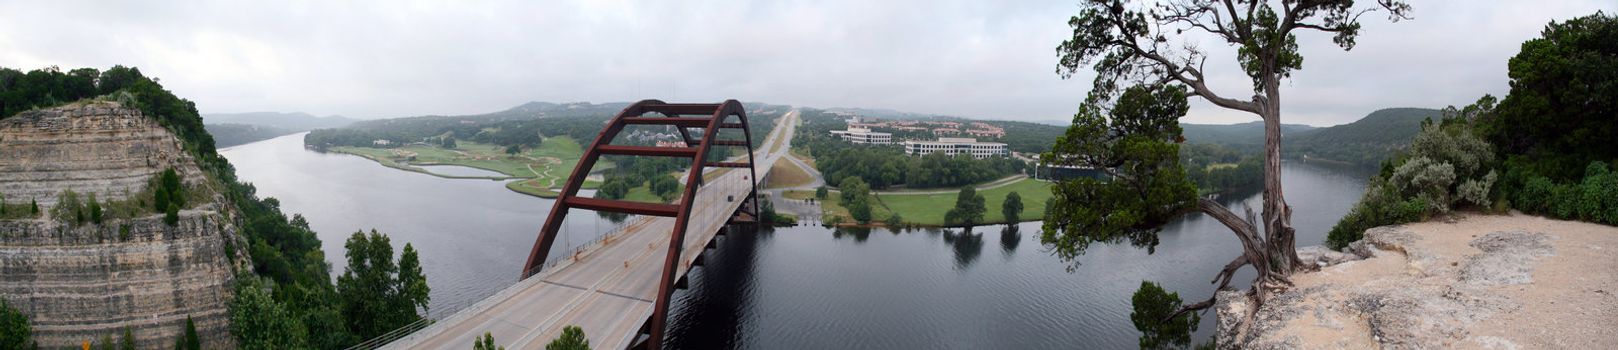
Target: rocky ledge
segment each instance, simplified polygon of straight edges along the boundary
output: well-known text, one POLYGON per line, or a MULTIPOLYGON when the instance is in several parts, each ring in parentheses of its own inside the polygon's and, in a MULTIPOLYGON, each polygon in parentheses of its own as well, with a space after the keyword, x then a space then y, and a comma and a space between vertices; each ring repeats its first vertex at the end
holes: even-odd
POLYGON ((1254 314, 1254 322, 1245 332, 1235 323, 1254 309, 1241 292, 1220 292, 1217 335, 1220 348, 1281 349, 1393 348, 1398 349, 1479 348, 1492 349, 1565 348, 1618 349, 1618 296, 1618 227, 1517 215, 1460 215, 1451 220, 1374 228, 1366 232, 1364 239, 1351 245, 1346 254, 1314 249, 1299 249, 1302 259, 1323 266, 1318 272, 1294 275, 1295 287, 1274 296, 1254 314))
MULTIPOLYGON (((29 316, 35 339, 42 348, 76 348, 86 341, 98 341, 104 336, 119 336, 128 328, 141 348, 170 348, 189 316, 194 320, 206 348, 231 348, 228 308, 236 266, 232 260, 246 261, 245 248, 221 196, 208 203, 199 203, 179 213, 178 223, 170 226, 157 214, 93 223, 71 224, 50 219, 49 215, 31 219, 0 220, 0 297, 29 316)), ((143 191, 152 175, 173 167, 188 185, 197 186, 207 180, 173 134, 136 110, 103 101, 27 112, 0 121, 0 193, 15 204, 18 198, 33 198, 47 211, 63 190, 96 194, 101 200, 118 200, 143 191)))

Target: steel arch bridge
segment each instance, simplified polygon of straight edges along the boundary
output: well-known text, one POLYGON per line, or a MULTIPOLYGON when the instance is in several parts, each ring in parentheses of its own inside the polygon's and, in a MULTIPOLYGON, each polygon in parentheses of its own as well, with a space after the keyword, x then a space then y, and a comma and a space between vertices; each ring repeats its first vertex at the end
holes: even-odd
POLYGON ((533 276, 543 268, 562 225, 570 210, 575 208, 595 211, 674 218, 651 318, 640 333, 650 335, 644 342, 632 343, 631 347, 660 348, 666 323, 671 295, 678 282, 676 278, 687 231, 694 206, 698 205, 697 195, 705 183, 703 174, 710 168, 746 168, 749 172, 745 178, 750 187, 737 212, 728 215, 733 223, 757 222, 757 181, 751 132, 743 105, 734 99, 715 104, 672 104, 657 100, 642 100, 625 108, 608 122, 601 133, 588 146, 562 188, 523 268, 522 278, 533 276), (638 202, 580 197, 578 193, 588 173, 603 155, 644 156, 688 158, 692 160, 685 181, 686 186, 678 201, 672 204, 638 202), (663 125, 675 127, 686 147, 661 147, 614 145, 610 143, 627 127, 632 125, 663 125), (745 147, 746 161, 709 161, 709 153, 716 147, 745 147), (721 130, 740 129, 744 137, 740 140, 726 140, 719 137, 721 130), (701 129, 701 134, 693 134, 690 129, 701 129))

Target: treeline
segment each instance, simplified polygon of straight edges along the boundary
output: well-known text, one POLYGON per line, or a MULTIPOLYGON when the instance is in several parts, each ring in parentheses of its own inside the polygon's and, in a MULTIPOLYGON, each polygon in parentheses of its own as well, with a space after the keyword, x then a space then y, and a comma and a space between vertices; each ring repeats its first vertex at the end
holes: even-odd
POLYGON ((545 137, 568 136, 585 143, 601 132, 606 116, 584 116, 518 120, 490 121, 467 117, 421 117, 360 122, 344 128, 314 130, 305 136, 304 143, 318 149, 337 146, 370 147, 391 148, 447 135, 456 139, 505 146, 537 147, 545 137), (376 145, 375 140, 387 140, 388 145, 376 145))
POLYGON ((828 179, 860 178, 873 188, 882 189, 901 185, 911 188, 957 187, 980 183, 1023 172, 1029 166, 1024 161, 1003 157, 993 157, 979 160, 966 155, 954 156, 936 153, 918 157, 906 155, 895 146, 882 147, 852 147, 840 149, 826 154, 817 154, 815 166, 828 179))
MULTIPOLYGON (((405 312, 372 307, 361 313, 352 308, 363 296, 339 297, 338 287, 333 284, 319 239, 300 215, 286 216, 274 198, 259 199, 254 186, 237 180, 234 167, 216 152, 213 138, 207 133, 193 102, 177 97, 135 68, 116 66, 103 72, 87 67, 63 73, 54 67, 22 73, 0 67, 0 117, 8 117, 29 109, 53 106, 88 98, 110 99, 135 108, 175 133, 214 187, 222 189, 225 198, 238 210, 238 227, 250 257, 237 256, 238 247, 229 239, 223 248, 228 259, 251 258, 252 275, 237 275, 236 299, 231 302, 232 332, 239 346, 246 349, 340 349, 380 334, 377 330, 401 327, 408 317, 382 317, 405 312), (377 322, 387 322, 376 326, 362 325, 377 322)), ((161 193, 167 208, 181 208, 192 195, 164 178, 163 173, 152 187, 154 209, 161 193)), ((403 276, 403 259, 392 268, 383 267, 395 281, 403 280, 415 285, 421 279, 403 276)), ((373 254, 367 264, 349 265, 357 273, 365 274, 368 268, 379 265, 381 254, 373 254)), ((393 290, 405 288, 396 283, 393 290)), ((420 317, 413 307, 409 312, 420 317)))
POLYGON ((1189 180, 1196 184, 1199 190, 1205 193, 1214 193, 1227 192, 1262 184, 1263 178, 1263 158, 1258 154, 1216 144, 1182 144, 1180 148, 1181 163, 1189 180))
POLYGON ((1618 171, 1611 165, 1618 161, 1618 148, 1611 145, 1618 135, 1618 85, 1618 48, 1609 39, 1618 36, 1618 16, 1599 14, 1548 24, 1540 38, 1529 40, 1508 64, 1511 90, 1503 100, 1486 95, 1471 106, 1445 108, 1441 121, 1425 124, 1408 151, 1386 161, 1359 203, 1328 233, 1328 245, 1339 249, 1361 238, 1365 228, 1423 220, 1461 207, 1500 212, 1511 209, 1558 218, 1618 225, 1618 171))
POLYGON ((213 138, 208 134, 196 113, 194 103, 174 96, 154 80, 146 77, 136 68, 115 66, 105 71, 89 68, 74 69, 64 73, 56 66, 25 72, 0 66, 0 120, 31 109, 52 107, 84 99, 101 97, 119 102, 125 106, 138 108, 146 116, 154 119, 180 137, 189 151, 200 154, 215 155, 213 138))

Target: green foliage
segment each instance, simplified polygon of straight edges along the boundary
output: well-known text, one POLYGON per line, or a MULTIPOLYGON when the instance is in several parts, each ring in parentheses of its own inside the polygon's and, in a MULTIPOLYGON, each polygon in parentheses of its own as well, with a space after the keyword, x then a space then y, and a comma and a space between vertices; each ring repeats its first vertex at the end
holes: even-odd
POLYGON ((1407 155, 1385 161, 1382 173, 1373 178, 1361 199, 1328 233, 1327 245, 1334 249, 1341 249, 1362 237, 1364 231, 1374 227, 1420 221, 1435 215, 1449 212, 1458 205, 1470 205, 1476 208, 1489 208, 1492 203, 1490 193, 1499 175, 1487 166, 1495 161, 1493 147, 1476 135, 1468 121, 1478 115, 1493 114, 1492 98, 1486 97, 1476 104, 1460 109, 1450 107, 1445 109, 1444 118, 1437 124, 1427 123, 1413 141, 1407 155))
POLYGON ((135 341, 131 330, 126 326, 120 339, 119 344, 119 350, 135 350, 136 348, 135 341))
POLYGON ((1021 172, 1025 166, 1023 162, 1012 158, 996 157, 981 160, 963 156, 954 157, 939 153, 918 157, 906 155, 898 147, 860 146, 846 144, 840 143, 828 143, 812 153, 816 159, 815 167, 827 178, 838 179, 849 177, 858 177, 873 188, 886 188, 899 185, 917 188, 954 187, 985 182, 1021 172))
POLYGON ((900 213, 893 213, 884 221, 884 225, 891 229, 896 229, 902 227, 904 222, 902 217, 900 213))
POLYGON ((860 223, 864 224, 869 223, 872 219, 874 198, 871 194, 870 188, 860 177, 848 176, 839 182, 840 196, 840 204, 847 208, 851 217, 860 223))
POLYGON ((248 277, 239 280, 234 298, 231 302, 230 308, 231 318, 230 327, 239 347, 246 350, 263 349, 307 349, 306 342, 307 333, 301 320, 283 304, 277 301, 266 291, 266 287, 256 278, 248 277))
POLYGON ((613 176, 609 176, 597 190, 595 197, 606 199, 623 199, 633 187, 636 187, 636 184, 631 183, 629 179, 625 177, 613 176))
POLYGON ((173 168, 168 168, 161 173, 155 176, 150 185, 153 189, 154 202, 154 209, 158 212, 166 211, 171 206, 175 206, 183 209, 186 205, 185 200, 186 196, 186 192, 180 178, 173 168))
POLYGON ((429 299, 428 292, 414 249, 407 244, 400 262, 394 262, 393 249, 389 238, 373 229, 370 233, 356 232, 345 243, 347 262, 344 273, 338 278, 337 291, 350 332, 361 339, 369 339, 421 319, 418 308, 424 309, 429 299))
POLYGON ((1618 171, 1611 170, 1607 163, 1597 161, 1587 165, 1584 177, 1580 182, 1557 183, 1548 177, 1536 175, 1530 177, 1512 199, 1512 204, 1525 212, 1548 215, 1555 218, 1581 220, 1618 226, 1618 171))
POLYGON ((1189 312, 1170 318, 1182 305, 1182 301, 1178 294, 1168 292, 1155 283, 1143 281, 1132 297, 1133 312, 1129 315, 1133 324, 1142 334, 1139 340, 1140 349, 1170 349, 1183 348, 1190 344, 1192 332, 1196 331, 1200 318, 1195 312, 1189 312))
POLYGON ((52 214, 55 220, 66 223, 75 225, 84 223, 88 218, 86 211, 85 206, 78 193, 69 189, 63 191, 58 197, 58 201, 52 210, 52 214))
POLYGON ((969 228, 983 222, 983 217, 986 211, 986 200, 983 195, 977 194, 975 187, 968 186, 960 189, 953 208, 948 211, 945 216, 945 220, 946 224, 964 226, 969 228))
POLYGON ((481 338, 475 338, 473 349, 476 350, 504 350, 505 346, 497 346, 490 332, 486 332, 481 338))
POLYGON ((172 226, 176 226, 178 222, 178 215, 179 205, 172 203, 170 203, 164 213, 164 221, 166 225, 172 226))
POLYGON ((34 345, 31 337, 31 328, 27 316, 9 305, 6 300, 0 297, 0 349, 23 349, 34 345))
POLYGON ((175 350, 201 350, 201 341, 192 317, 188 315, 180 336, 176 338, 175 350))
POLYGON ((648 185, 650 190, 664 200, 665 202, 673 200, 676 195, 678 195, 677 191, 680 187, 679 181, 671 175, 667 174, 663 174, 660 176, 651 177, 648 185))
POLYGON ((1105 116, 1097 95, 1081 106, 1072 126, 1041 159, 1048 164, 1073 165, 1100 169, 1111 174, 1111 179, 1078 178, 1061 181, 1052 189, 1055 196, 1048 204, 1041 241, 1053 247, 1058 256, 1069 260, 1083 253, 1090 243, 1126 241, 1141 247, 1156 247, 1158 227, 1194 208, 1197 191, 1179 164, 1179 146, 1174 142, 1182 136, 1178 121, 1189 110, 1184 88, 1177 86, 1137 86, 1125 90, 1105 116))
POLYGON ((1020 222, 1020 215, 1024 209, 1020 194, 1016 192, 1010 192, 1002 203, 1002 213, 1008 223, 1013 223, 1020 222))
POLYGON ((1598 12, 1592 15, 1547 24, 1540 37, 1523 43, 1519 53, 1508 61, 1511 91, 1498 105, 1499 115, 1479 120, 1480 128, 1488 140, 1500 147, 1501 154, 1515 159, 1513 165, 1560 182, 1577 180, 1588 163, 1618 159, 1618 148, 1611 144, 1618 137, 1618 100, 1612 97, 1618 95, 1618 45, 1613 45, 1613 38, 1618 36, 1618 16, 1598 12))
POLYGON ((103 222, 103 211, 100 203, 97 199, 95 193, 89 193, 88 198, 88 211, 91 222, 98 225, 103 222))
POLYGON ((456 140, 452 137, 443 137, 441 143, 441 147, 447 149, 452 149, 457 148, 456 140))
POLYGON ((31 199, 30 202, 30 213, 36 215, 38 215, 40 212, 37 201, 36 199, 31 199))
POLYGON ((829 189, 823 185, 816 188, 815 193, 815 198, 821 200, 826 200, 829 196, 829 189))
POLYGON ((504 152, 509 155, 515 155, 520 154, 522 150, 521 145, 513 144, 506 147, 504 152))
POLYGON ((586 350, 590 349, 589 342, 581 328, 577 326, 565 326, 561 335, 546 345, 545 350, 586 350))

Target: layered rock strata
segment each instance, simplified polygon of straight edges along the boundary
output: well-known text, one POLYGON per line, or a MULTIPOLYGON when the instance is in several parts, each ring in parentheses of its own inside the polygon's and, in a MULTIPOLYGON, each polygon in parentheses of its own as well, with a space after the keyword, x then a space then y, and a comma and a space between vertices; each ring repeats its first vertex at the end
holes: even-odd
MULTIPOLYGON (((206 348, 232 348, 228 309, 236 266, 233 260, 247 261, 244 246, 222 197, 216 195, 211 202, 197 203, 180 212, 177 225, 169 225, 156 213, 104 222, 76 224, 52 220, 48 214, 34 219, 0 220, 0 296, 27 315, 41 348, 78 347, 86 341, 98 342, 104 336, 119 337, 129 328, 140 348, 169 348, 181 333, 188 316, 194 320, 206 348)), ((53 207, 63 190, 95 194, 102 200, 123 200, 132 193, 142 193, 153 175, 173 167, 190 187, 208 186, 206 178, 172 133, 137 110, 104 101, 28 112, 0 121, 0 194, 15 204, 18 198, 36 199, 44 211, 53 207)))

